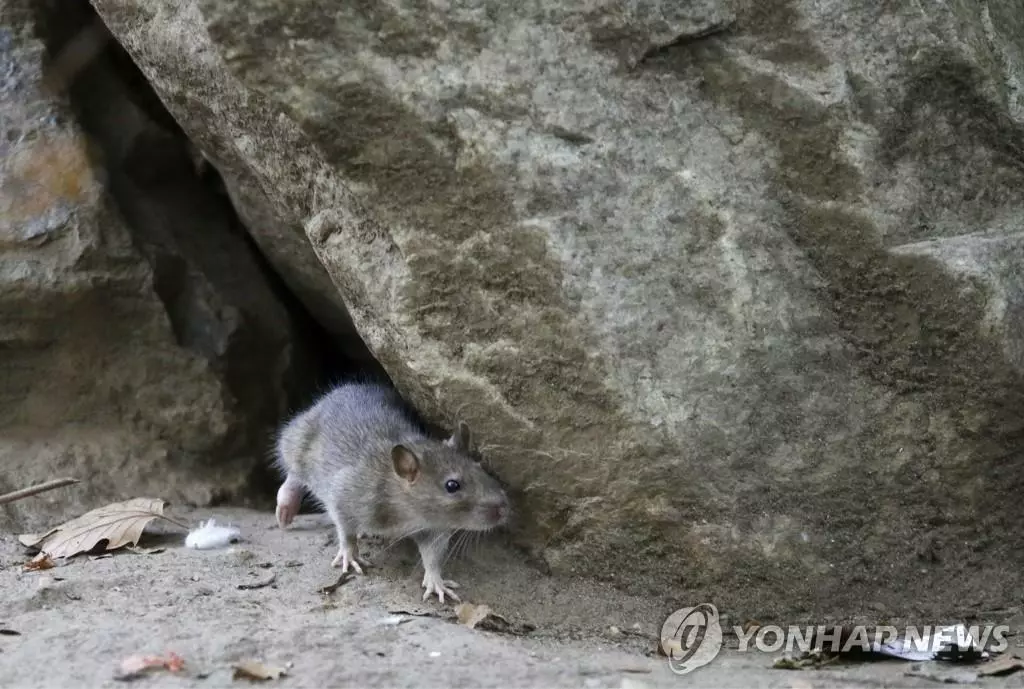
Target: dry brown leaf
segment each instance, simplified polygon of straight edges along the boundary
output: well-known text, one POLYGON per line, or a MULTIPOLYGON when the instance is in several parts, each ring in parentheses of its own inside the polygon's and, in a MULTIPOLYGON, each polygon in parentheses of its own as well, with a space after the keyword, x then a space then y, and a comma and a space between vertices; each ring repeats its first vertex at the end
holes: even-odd
POLYGON ((119 678, 124 679, 133 678, 151 670, 162 669, 172 672, 180 672, 184 666, 184 661, 177 653, 170 652, 167 657, 155 656, 133 655, 121 661, 119 678))
POLYGON ((164 666, 166 669, 172 672, 176 672, 181 671, 184 667, 184 659, 175 653, 171 652, 165 661, 164 666))
POLYGON ((144 555, 150 555, 157 554, 165 552, 166 549, 164 547, 142 548, 144 547, 131 547, 130 550, 134 553, 144 555))
POLYGON ((277 679, 286 674, 286 669, 279 667, 265 664, 255 660, 245 660, 234 665, 233 679, 246 679, 258 681, 271 680, 277 679))
POLYGON ((351 572, 343 572, 334 583, 322 587, 318 590, 322 595, 329 596, 342 586, 355 577, 351 572))
POLYGON ((31 560, 25 563, 23 567, 24 571, 41 571, 56 567, 54 563, 48 554, 44 553, 40 553, 31 560))
POLYGON ((162 663, 156 661, 156 657, 149 657, 136 655, 125 658, 121 661, 119 669, 120 671, 119 675, 123 677, 136 676, 146 671, 160 667, 162 667, 162 663))
POLYGON ((456 608, 456 613, 460 623, 465 625, 471 629, 474 628, 491 614, 491 609, 486 604, 477 605, 470 603, 461 603, 456 608))
POLYGON ((237 584, 237 588, 241 590, 253 590, 263 588, 272 585, 276 580, 276 573, 270 573, 270 575, 259 581, 248 583, 237 584))
POLYGON ((23 544, 36 547, 53 558, 68 557, 94 549, 101 541, 106 541, 105 551, 115 550, 129 544, 136 545, 145 528, 152 520, 163 516, 164 501, 160 499, 138 498, 95 509, 65 523, 33 542, 35 535, 27 535, 19 538, 23 544))
POLYGON ((414 608, 412 609, 389 609, 387 613, 394 615, 406 615, 416 617, 442 617, 436 610, 421 608, 414 608))
POLYGON ((47 532, 40 534, 25 534, 18 536, 18 540, 26 547, 34 547, 44 539, 57 531, 57 528, 53 528, 47 532))
POLYGON ((527 623, 514 623, 501 615, 496 613, 485 604, 477 605, 466 603, 460 603, 455 610, 459 622, 473 629, 478 629, 507 634, 524 635, 534 631, 534 625, 527 623))
POLYGON ((978 669, 977 674, 981 676, 995 676, 1006 675, 1024 669, 1024 660, 1013 652, 999 657, 985 664, 978 669))

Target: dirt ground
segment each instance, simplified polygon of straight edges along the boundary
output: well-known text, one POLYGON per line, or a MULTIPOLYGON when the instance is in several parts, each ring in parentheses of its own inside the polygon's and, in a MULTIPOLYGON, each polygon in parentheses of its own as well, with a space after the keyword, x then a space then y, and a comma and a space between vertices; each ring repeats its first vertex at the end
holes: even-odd
MULTIPOLYGON (((528 633, 485 631, 458 624, 451 606, 422 601, 414 548, 405 542, 382 551, 386 543, 368 541, 363 551, 377 566, 326 596, 319 590, 339 578, 329 564, 334 554, 332 529, 323 515, 302 515, 288 532, 277 529, 272 514, 232 509, 167 512, 192 525, 210 517, 240 527, 243 541, 224 550, 196 551, 184 547, 184 532, 158 521, 139 546, 166 549, 155 553, 120 551, 109 557, 79 556, 47 572, 23 572, 26 551, 11 533, 0 544, 0 629, 17 631, 0 635, 0 685, 7 687, 125 687, 116 677, 120 660, 131 655, 177 653, 186 663, 180 672, 157 671, 133 680, 135 686, 202 688, 244 684, 233 677, 232 664, 251 658, 288 669, 286 675, 263 685, 286 687, 561 687, 629 689, 680 687, 731 689, 838 687, 937 687, 936 680, 906 674, 917 666, 903 661, 833 664, 816 670, 772 670, 774 656, 726 649, 709 665, 682 677, 672 673, 663 659, 651 653, 665 613, 650 602, 631 598, 601 585, 559 582, 522 564, 515 552, 496 541, 480 543, 447 565, 445 575, 460 582, 464 601, 487 604, 515 625, 534 625, 528 633), (512 607, 511 600, 532 602, 512 607)), ((985 678, 969 683, 985 687, 1024 686, 1024 672, 1004 678, 985 678)))

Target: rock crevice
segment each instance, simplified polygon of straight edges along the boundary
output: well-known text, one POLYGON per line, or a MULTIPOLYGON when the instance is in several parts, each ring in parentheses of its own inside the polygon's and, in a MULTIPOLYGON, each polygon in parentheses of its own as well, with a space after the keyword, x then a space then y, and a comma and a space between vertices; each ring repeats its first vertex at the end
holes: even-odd
POLYGON ((448 426, 459 416, 472 424, 490 464, 511 485, 523 516, 516 535, 556 574, 598 577, 681 606, 712 599, 738 616, 761 619, 855 617, 866 607, 909 617, 959 615, 958 600, 995 604, 1020 588, 1021 561, 997 542, 1022 517, 1018 481, 1004 472, 1021 439, 1020 296, 1022 202, 1020 188, 1020 48, 1004 29, 1024 22, 1020 7, 1007 0, 981 6, 928 2, 907 6, 808 0, 691 3, 676 12, 643 0, 590 6, 586 13, 555 4, 487 2, 446 7, 402 0, 384 6, 309 0, 93 0, 96 9, 181 127, 217 169, 252 240, 317 320, 339 339, 352 333, 429 421, 448 426), (730 29, 650 53, 650 48, 720 23, 730 29), (918 546, 926 541, 941 555, 941 566, 918 546), (991 571, 984 583, 967 573, 991 571))

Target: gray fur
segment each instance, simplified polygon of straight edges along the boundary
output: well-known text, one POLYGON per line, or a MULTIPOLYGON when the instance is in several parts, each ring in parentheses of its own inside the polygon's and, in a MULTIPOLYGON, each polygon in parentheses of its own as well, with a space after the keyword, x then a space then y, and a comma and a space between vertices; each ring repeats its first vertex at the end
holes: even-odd
POLYGON ((499 484, 468 454, 471 435, 468 426, 461 422, 446 442, 427 437, 404 409, 400 397, 389 387, 371 383, 351 383, 338 386, 286 425, 278 435, 275 464, 286 480, 282 490, 306 489, 323 505, 338 529, 340 559, 344 553, 357 558, 355 539, 358 534, 378 534, 395 538, 413 536, 419 545, 427 574, 439 576, 440 558, 451 534, 458 530, 485 531, 505 523, 509 512, 507 499, 499 484), (398 446, 408 449, 418 461, 418 476, 411 482, 398 475, 392 456, 398 446), (459 481, 461 488, 451 495, 444 487, 449 480, 459 481))

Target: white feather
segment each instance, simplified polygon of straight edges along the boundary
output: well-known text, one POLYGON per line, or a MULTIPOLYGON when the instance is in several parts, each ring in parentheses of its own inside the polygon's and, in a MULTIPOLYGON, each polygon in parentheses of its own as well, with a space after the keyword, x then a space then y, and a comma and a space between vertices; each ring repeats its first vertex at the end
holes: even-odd
POLYGON ((214 518, 194 529, 187 535, 185 542, 186 547, 197 549, 210 549, 226 547, 240 538, 240 530, 235 527, 216 525, 214 518))

